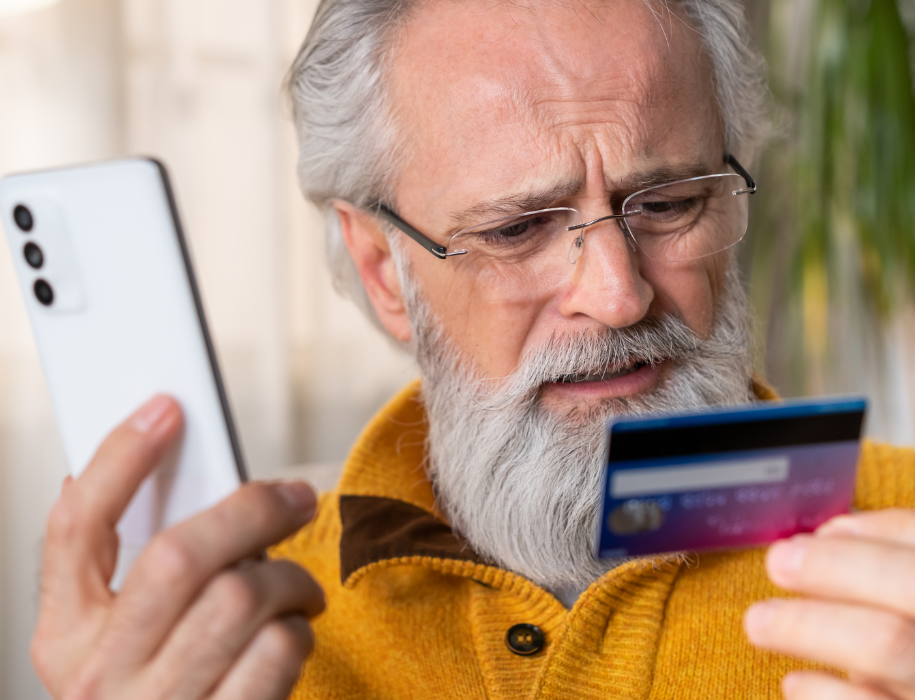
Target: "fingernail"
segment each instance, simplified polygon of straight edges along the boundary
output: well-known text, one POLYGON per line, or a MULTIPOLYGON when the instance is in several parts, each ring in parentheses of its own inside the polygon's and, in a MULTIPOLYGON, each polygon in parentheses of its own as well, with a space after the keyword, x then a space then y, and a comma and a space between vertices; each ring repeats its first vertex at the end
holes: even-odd
POLYGON ((149 433, 157 425, 172 406, 173 400, 164 395, 157 395, 151 399, 133 414, 130 423, 131 427, 141 433, 149 433))
POLYGON ((752 642, 761 638, 770 624, 775 613, 774 604, 768 600, 751 606, 746 613, 744 621, 746 631, 752 642))
POLYGON ((767 557, 767 567, 770 573, 779 574, 791 577, 800 569, 806 552, 807 546, 805 541, 801 539, 793 539, 775 542, 770 548, 767 557))
POLYGON ((855 518, 847 515, 844 515, 833 518, 822 525, 816 530, 816 534, 830 534, 839 535, 843 534, 854 535, 860 534, 860 528, 855 518))
POLYGON ((291 507, 309 519, 313 516, 316 509, 316 498, 313 489, 307 484, 303 482, 283 482, 276 485, 277 492, 291 507))

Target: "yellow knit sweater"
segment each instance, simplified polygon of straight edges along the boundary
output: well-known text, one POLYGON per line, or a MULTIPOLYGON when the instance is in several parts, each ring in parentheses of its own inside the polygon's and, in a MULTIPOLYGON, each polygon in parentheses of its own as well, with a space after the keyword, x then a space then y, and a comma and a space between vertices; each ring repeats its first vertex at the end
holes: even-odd
MULTIPOLYGON (((597 580, 568 611, 551 593, 514 574, 482 563, 436 514, 432 491, 423 470, 424 415, 415 383, 398 395, 368 426, 351 453, 337 489, 322 495, 315 520, 271 553, 297 561, 311 571, 326 591, 327 609, 314 623, 316 645, 291 698, 437 698, 609 698, 694 699, 780 698, 780 678, 789 671, 812 665, 751 648, 744 634, 741 618, 752 601, 785 594, 766 580, 763 549, 702 554, 689 564, 657 564, 639 560, 620 566, 597 580), (506 630, 518 623, 533 623, 545 633, 545 647, 533 656, 515 656, 505 645, 506 630)), ((862 450, 855 508, 915 507, 915 451, 867 443, 862 450)), ((756 388, 760 398, 771 398, 764 389, 756 388)))

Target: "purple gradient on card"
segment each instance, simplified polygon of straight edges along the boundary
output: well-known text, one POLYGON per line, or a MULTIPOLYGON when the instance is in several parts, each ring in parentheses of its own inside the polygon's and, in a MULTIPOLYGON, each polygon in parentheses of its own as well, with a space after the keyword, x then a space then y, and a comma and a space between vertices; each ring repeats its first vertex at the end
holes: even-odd
POLYGON ((598 551, 601 558, 652 554, 675 551, 698 551, 763 545, 800 532, 810 532, 830 518, 848 512, 854 493, 859 444, 856 440, 794 447, 698 455, 687 458, 671 458, 614 463, 609 466, 598 551), (732 463, 775 457, 788 458, 789 464, 787 479, 727 487, 613 498, 610 492, 613 472, 658 467, 670 467, 732 463), (631 508, 647 510, 656 514, 650 526, 658 529, 621 535, 610 530, 609 520, 612 513, 628 502, 631 508))

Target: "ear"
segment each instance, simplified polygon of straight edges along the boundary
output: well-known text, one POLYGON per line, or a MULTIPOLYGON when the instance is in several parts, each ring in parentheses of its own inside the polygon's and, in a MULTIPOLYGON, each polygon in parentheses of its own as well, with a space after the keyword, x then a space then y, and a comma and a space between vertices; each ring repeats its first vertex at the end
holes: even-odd
POLYGON ((384 327, 397 339, 405 343, 411 340, 411 329, 400 283, 387 239, 377 221, 364 212, 343 201, 335 200, 332 204, 339 218, 344 241, 359 274, 373 308, 384 327))

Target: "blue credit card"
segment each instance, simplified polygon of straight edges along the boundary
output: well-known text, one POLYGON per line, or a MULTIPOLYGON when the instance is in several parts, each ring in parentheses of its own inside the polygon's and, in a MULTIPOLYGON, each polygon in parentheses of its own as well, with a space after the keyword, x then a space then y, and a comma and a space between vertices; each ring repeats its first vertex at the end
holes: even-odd
POLYGON ((866 399, 841 397, 760 404, 677 415, 619 419, 611 423, 599 529, 595 542, 595 555, 602 559, 683 551, 697 551, 762 545, 796 533, 811 531, 830 518, 848 511, 853 497, 866 399))

